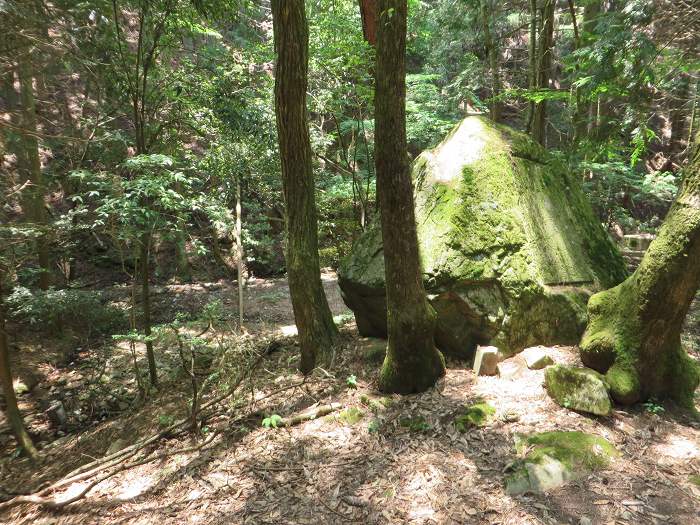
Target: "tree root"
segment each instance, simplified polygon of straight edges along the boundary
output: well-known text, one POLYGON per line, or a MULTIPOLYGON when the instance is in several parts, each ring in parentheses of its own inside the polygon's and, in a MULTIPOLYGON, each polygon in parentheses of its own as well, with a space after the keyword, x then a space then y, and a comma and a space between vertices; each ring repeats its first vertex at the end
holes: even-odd
POLYGON ((278 427, 290 427, 304 422, 313 420, 331 413, 341 408, 343 406, 339 403, 332 403, 321 405, 311 410, 286 418, 282 418, 277 424, 278 427))

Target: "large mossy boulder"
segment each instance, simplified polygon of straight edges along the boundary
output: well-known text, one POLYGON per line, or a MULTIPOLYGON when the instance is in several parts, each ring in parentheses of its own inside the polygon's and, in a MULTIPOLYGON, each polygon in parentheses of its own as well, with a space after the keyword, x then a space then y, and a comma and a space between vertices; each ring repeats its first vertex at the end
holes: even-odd
MULTIPOLYGON (((426 290, 438 317, 436 343, 446 354, 471 359, 477 344, 497 346, 506 354, 539 344, 572 344, 578 342, 586 323, 586 302, 593 291, 615 285, 627 275, 621 256, 594 215, 578 183, 561 164, 523 134, 479 116, 470 116, 463 120, 439 146, 420 155, 413 165, 417 225, 426 290)), ((338 277, 344 301, 354 312, 361 335, 386 337, 386 314, 383 249, 378 219, 354 245, 351 255, 342 262, 338 277)))

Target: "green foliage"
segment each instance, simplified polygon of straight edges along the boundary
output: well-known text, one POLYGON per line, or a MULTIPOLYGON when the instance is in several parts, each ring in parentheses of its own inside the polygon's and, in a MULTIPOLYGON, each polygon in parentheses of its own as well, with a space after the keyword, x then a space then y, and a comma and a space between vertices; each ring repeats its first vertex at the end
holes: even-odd
POLYGON ((158 425, 161 427, 166 428, 170 426, 175 422, 175 418, 173 415, 167 414, 160 414, 158 417, 158 425))
POLYGON ((652 398, 642 404, 646 412, 659 415, 665 412, 665 408, 656 401, 656 400, 652 398))
POLYGON ((60 333, 67 330, 88 340, 92 336, 103 336, 126 326, 126 313, 118 307, 109 304, 100 292, 68 289, 60 290, 50 289, 46 291, 16 287, 6 299, 9 318, 47 332, 55 331, 60 333))
POLYGON ((354 425, 361 420, 364 416, 364 412, 356 407, 350 407, 338 413, 338 419, 342 421, 346 424, 350 426, 354 425))
POLYGON ((353 374, 346 378, 346 384, 348 388, 353 389, 357 389, 358 387, 357 379, 355 375, 353 374))
POLYGON ((410 148, 417 153, 434 146, 441 141, 454 126, 459 119, 459 115, 453 111, 449 111, 449 106, 444 103, 444 98, 437 83, 439 79, 438 75, 414 74, 407 76, 407 95, 406 106, 407 120, 406 124, 407 130, 407 138, 410 148))
POLYGON ((410 417, 405 417, 400 419, 399 422, 400 426, 408 429, 412 432, 421 433, 429 431, 431 428, 430 424, 426 421, 424 417, 420 416, 414 416, 410 417))
POLYGON ((282 417, 277 414, 273 414, 267 417, 262 420, 262 426, 267 429, 274 428, 278 428, 282 421, 282 417))

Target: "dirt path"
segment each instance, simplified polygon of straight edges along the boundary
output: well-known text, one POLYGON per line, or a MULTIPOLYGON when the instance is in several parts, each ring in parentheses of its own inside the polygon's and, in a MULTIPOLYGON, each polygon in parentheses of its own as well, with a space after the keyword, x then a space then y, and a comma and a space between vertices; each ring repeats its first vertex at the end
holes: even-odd
MULTIPOLYGON (((616 411, 608 418, 587 417, 561 408, 552 402, 542 387, 543 373, 515 364, 507 377, 477 377, 462 363, 449 363, 448 374, 435 389, 417 396, 393 397, 387 408, 367 402, 380 396, 373 389, 378 364, 369 362, 365 352, 377 343, 357 337, 352 321, 343 328, 345 347, 331 368, 314 376, 307 385, 284 390, 302 379, 295 373, 295 346, 288 345, 269 356, 244 394, 252 414, 240 421, 236 410, 207 423, 222 432, 205 451, 178 455, 125 472, 97 486, 83 502, 56 513, 24 506, 0 516, 0 522, 23 524, 93 523, 176 524, 192 523, 299 524, 522 524, 700 524, 700 489, 690 478, 700 474, 700 428, 669 408, 657 415, 642 408, 616 411), (550 430, 581 430, 599 435, 613 442, 622 454, 609 468, 544 495, 506 496, 503 470, 516 458, 512 441, 516 434, 550 430), (315 404, 332 402, 341 403, 343 411, 290 428, 268 429, 261 426, 262 419, 269 414, 288 416, 315 404), (454 416, 477 399, 485 399, 498 410, 494 424, 461 434, 454 428, 454 416)), ((153 430, 164 407, 181 405, 186 398, 186 385, 177 382, 144 406, 76 434, 47 450, 57 476, 64 458, 103 455, 117 436, 129 440, 153 430)), ((288 333, 293 322, 286 284, 281 279, 250 283, 249 340, 288 333)), ((166 318, 168 303, 175 312, 218 295, 225 305, 235 305, 235 296, 227 285, 201 285, 201 291, 167 289, 160 294, 161 313, 166 318)), ((6 490, 18 490, 35 476, 21 460, 3 460, 0 481, 6 490)), ((323 280, 335 315, 346 314, 332 274, 323 280)), ((562 347, 549 350, 556 362, 577 363, 575 349, 562 347)), ((190 439, 160 441, 158 450, 178 449, 190 444, 190 439)))

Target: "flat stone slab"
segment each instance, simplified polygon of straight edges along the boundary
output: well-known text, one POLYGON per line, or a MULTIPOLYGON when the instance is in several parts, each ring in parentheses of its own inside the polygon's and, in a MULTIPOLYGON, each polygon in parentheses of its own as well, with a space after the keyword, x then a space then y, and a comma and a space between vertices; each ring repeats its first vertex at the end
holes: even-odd
POLYGON ((497 374, 498 370, 499 355, 498 348, 491 346, 478 346, 476 351, 473 369, 476 375, 481 375, 492 376, 497 374))

